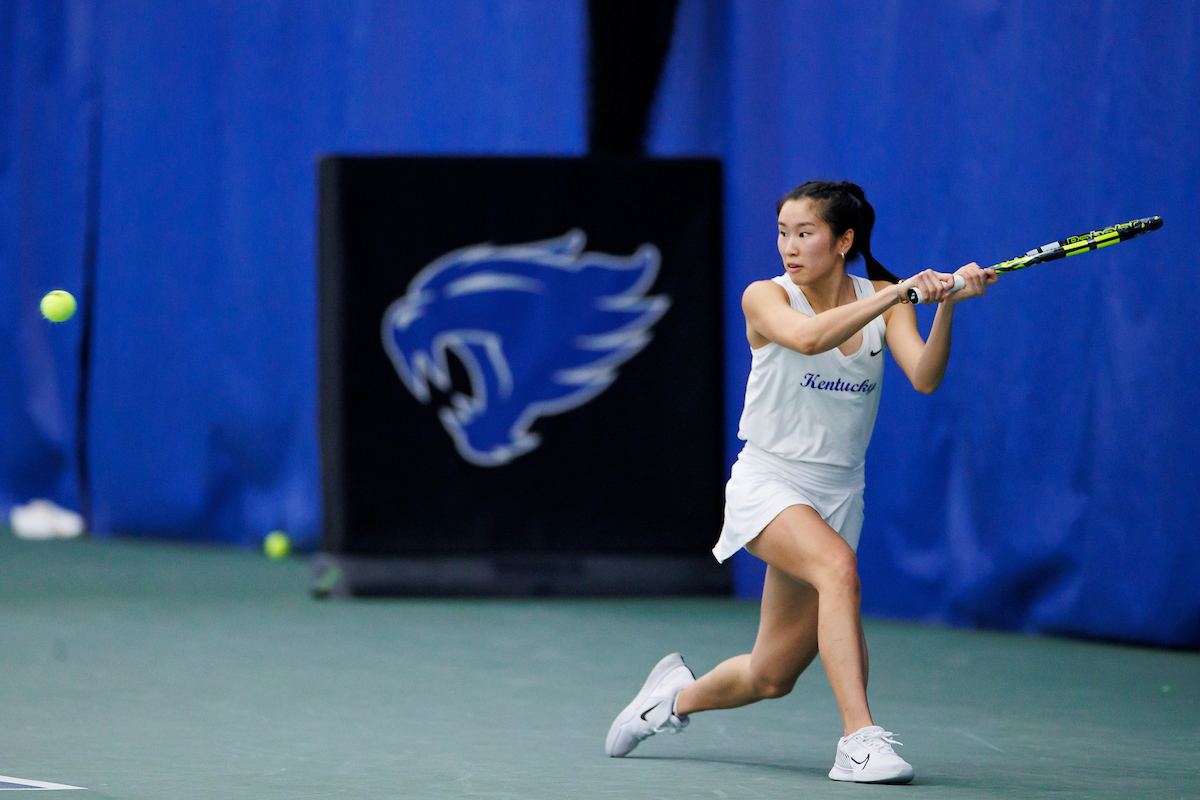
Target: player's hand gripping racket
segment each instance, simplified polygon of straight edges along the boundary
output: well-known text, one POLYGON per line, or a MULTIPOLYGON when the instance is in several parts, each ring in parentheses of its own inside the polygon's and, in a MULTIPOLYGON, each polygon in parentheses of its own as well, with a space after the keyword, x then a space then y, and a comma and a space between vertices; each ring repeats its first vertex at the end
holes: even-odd
MULTIPOLYGON (((1006 273, 1125 241, 1161 228, 1163 224, 1162 217, 1155 216, 1119 224, 1048 244, 1030 251, 1022 256, 989 267, 998 274, 1006 273)), ((924 302, 921 291, 915 287, 908 290, 909 302, 916 304, 924 302)), ((946 294, 960 290, 965 284, 963 277, 955 273, 953 286, 947 289, 946 294)))

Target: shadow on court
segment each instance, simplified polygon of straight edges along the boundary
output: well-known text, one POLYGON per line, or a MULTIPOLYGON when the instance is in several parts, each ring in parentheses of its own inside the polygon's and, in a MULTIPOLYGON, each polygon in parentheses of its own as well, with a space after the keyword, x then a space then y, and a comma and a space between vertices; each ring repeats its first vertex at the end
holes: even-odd
POLYGON ((772 763, 761 760, 729 757, 680 756, 646 755, 639 756, 635 754, 627 757, 680 762, 692 762, 710 764, 719 764, 763 770, 795 776, 802 776, 807 778, 828 780, 829 765, 824 766, 780 763, 772 763))

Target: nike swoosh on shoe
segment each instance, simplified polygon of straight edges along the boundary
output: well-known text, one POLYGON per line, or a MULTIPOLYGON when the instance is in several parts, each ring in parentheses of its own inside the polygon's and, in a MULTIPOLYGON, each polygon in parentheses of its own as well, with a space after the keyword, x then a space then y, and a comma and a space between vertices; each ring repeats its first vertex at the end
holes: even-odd
POLYGON ((644 721, 648 721, 647 716, 648 714, 662 704, 662 700, 642 713, 639 717, 644 721))

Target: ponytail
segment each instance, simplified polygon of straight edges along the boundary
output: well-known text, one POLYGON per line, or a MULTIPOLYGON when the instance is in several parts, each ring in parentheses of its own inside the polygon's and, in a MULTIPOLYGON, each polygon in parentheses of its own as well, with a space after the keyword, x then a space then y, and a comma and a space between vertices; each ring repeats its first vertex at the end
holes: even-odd
POLYGON ((845 260, 849 262, 861 254, 864 259, 868 279, 899 283, 899 278, 886 269, 871 253, 870 240, 875 218, 874 209, 866 199, 862 188, 850 182, 809 181, 797 187, 777 202, 777 215, 787 201, 809 198, 816 202, 818 216, 829 225, 835 240, 843 235, 846 230, 854 230, 854 239, 850 250, 845 253, 845 260))

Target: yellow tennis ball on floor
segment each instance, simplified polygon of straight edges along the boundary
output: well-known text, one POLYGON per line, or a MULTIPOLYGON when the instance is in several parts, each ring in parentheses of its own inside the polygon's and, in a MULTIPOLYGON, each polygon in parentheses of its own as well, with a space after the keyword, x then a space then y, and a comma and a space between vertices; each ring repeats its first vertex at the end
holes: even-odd
POLYGON ((45 295, 40 302, 40 311, 46 319, 55 322, 61 322, 70 319, 78 307, 75 299, 69 292, 62 290, 53 290, 45 295))
POLYGON ((282 531, 277 530, 270 533, 264 538, 263 545, 264 553, 273 560, 278 560, 287 557, 290 551, 290 541, 287 535, 282 531))

